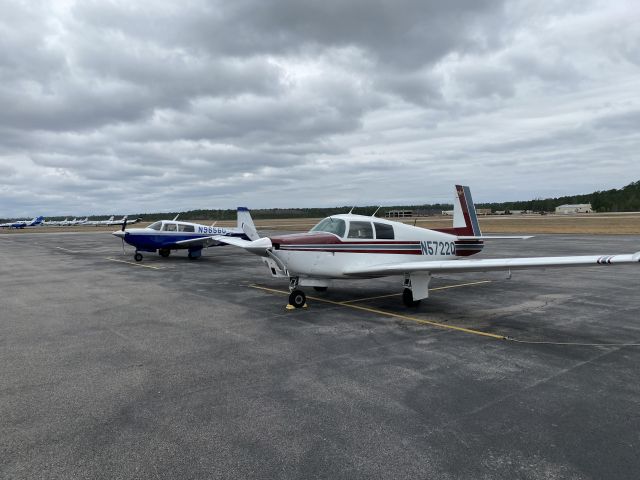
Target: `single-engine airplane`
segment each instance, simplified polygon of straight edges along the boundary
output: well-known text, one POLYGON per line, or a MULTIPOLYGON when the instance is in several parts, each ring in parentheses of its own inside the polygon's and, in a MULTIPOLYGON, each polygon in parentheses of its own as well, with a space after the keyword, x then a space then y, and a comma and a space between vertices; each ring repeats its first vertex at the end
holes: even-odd
POLYGON ((350 214, 333 215, 321 221, 307 233, 282 235, 261 238, 249 236, 250 240, 228 237, 213 237, 219 242, 235 245, 262 257, 274 277, 289 278, 289 304, 299 309, 306 304, 306 295, 299 287, 309 286, 324 292, 334 279, 372 278, 403 275, 403 302, 407 307, 417 306, 421 299, 428 298, 431 274, 436 273, 559 267, 629 264, 640 262, 640 252, 633 254, 488 259, 463 259, 480 252, 488 239, 531 238, 526 236, 485 236, 481 233, 469 187, 456 185, 453 222, 453 228, 427 229, 379 218, 350 214))
POLYGON ((44 217, 39 216, 32 219, 31 221, 27 220, 19 220, 19 221, 0 224, 0 228, 6 228, 23 229, 26 227, 32 227, 41 225, 44 221, 44 217))
POLYGON ((158 252, 161 257, 168 257, 172 250, 188 249, 188 259, 195 259, 201 256, 203 248, 227 245, 216 238, 232 237, 247 240, 258 238, 257 232, 247 208, 240 206, 237 210, 237 228, 216 227, 215 224, 210 226, 177 220, 178 216, 171 220, 158 221, 145 228, 126 229, 127 224, 126 217, 121 229, 112 233, 137 249, 133 258, 137 261, 142 261, 143 255, 139 252, 158 252))

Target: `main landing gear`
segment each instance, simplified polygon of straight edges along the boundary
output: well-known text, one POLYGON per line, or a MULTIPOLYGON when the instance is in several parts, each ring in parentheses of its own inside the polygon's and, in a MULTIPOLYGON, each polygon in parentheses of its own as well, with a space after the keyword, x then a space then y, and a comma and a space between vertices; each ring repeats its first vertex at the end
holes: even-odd
POLYGON ((403 302, 406 307, 413 308, 417 307, 420 303, 421 299, 428 298, 429 296, 429 286, 431 278, 430 274, 426 273, 421 274, 405 274, 403 285, 405 287, 403 291, 402 298, 403 302))
POLYGON ((202 249, 198 249, 200 250, 189 250, 188 254, 188 258, 191 260, 194 260, 201 257, 202 255, 202 249))
POLYGON ((161 257, 165 258, 169 257, 171 253, 170 249, 159 249, 158 252, 161 257))
POLYGON ((409 288, 405 288, 403 291, 402 298, 404 305, 407 307, 413 308, 419 306, 419 305, 421 301, 419 300, 414 300, 412 290, 409 288))

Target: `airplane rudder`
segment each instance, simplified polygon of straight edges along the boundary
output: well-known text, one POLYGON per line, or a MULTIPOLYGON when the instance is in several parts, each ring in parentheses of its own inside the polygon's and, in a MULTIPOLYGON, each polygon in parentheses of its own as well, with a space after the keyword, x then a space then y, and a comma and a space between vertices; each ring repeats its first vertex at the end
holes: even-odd
POLYGON ((256 240, 260 238, 258 234, 254 223, 249 210, 247 207, 237 207, 237 225, 238 229, 242 230, 251 240, 256 240))
POLYGON ((472 230, 474 236, 482 236, 476 211, 474 202, 473 201, 470 189, 468 186, 461 186, 463 196, 461 200, 466 203, 466 209, 468 213, 469 219, 469 223, 468 227, 472 230))

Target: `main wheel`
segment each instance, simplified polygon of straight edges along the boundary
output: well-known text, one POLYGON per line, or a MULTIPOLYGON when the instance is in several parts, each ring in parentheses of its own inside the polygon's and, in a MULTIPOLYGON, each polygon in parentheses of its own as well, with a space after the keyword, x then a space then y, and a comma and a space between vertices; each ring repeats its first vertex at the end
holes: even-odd
POLYGON ((169 249, 159 249, 159 251, 158 252, 161 257, 166 258, 170 256, 171 252, 169 249))
POLYGON ((134 256, 135 261, 139 262, 142 261, 143 257, 144 256, 140 253, 136 252, 134 256))
POLYGON ((328 287, 324 286, 313 286, 314 290, 318 292, 326 292, 328 289, 328 287))
POLYGON ((416 307, 420 304, 420 300, 414 300, 412 290, 408 288, 405 288, 402 297, 404 305, 408 307, 416 307))
POLYGON ((302 308, 306 303, 306 296, 304 292, 300 290, 295 290, 290 294, 289 299, 289 303, 295 307, 296 308, 302 308))

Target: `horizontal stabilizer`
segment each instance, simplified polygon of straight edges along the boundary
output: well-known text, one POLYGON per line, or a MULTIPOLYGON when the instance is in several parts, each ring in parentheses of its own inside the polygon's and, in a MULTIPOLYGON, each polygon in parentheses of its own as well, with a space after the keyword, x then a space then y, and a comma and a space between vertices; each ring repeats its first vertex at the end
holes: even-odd
POLYGON ((267 250, 271 250, 272 246, 271 240, 267 237, 260 238, 256 240, 250 241, 236 237, 218 236, 211 237, 221 243, 237 246, 257 255, 263 256, 267 256, 267 250))

